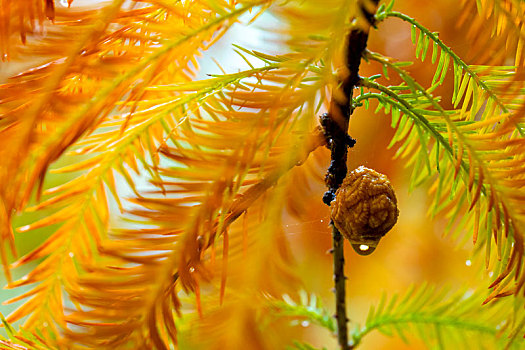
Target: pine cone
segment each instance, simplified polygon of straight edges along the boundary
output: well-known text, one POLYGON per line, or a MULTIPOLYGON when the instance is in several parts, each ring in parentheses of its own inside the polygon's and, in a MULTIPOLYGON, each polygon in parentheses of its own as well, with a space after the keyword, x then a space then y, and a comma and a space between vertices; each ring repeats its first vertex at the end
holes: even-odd
POLYGON ((335 200, 331 202, 331 218, 335 226, 345 238, 349 240, 356 252, 362 255, 367 255, 374 251, 379 241, 395 224, 399 213, 396 196, 390 182, 386 176, 363 166, 361 166, 348 174, 337 191, 335 200))

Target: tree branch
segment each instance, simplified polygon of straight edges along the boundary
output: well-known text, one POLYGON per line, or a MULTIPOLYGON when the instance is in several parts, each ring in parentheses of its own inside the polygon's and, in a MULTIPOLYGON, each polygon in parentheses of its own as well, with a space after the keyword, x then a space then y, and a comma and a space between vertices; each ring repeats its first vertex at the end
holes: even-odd
MULTIPOLYGON (((328 205, 335 199, 335 193, 340 186, 347 173, 347 148, 353 146, 356 141, 347 135, 350 117, 353 112, 352 102, 353 91, 360 80, 358 72, 362 56, 365 52, 369 29, 374 23, 374 16, 379 0, 360 0, 358 4, 362 17, 366 20, 364 24, 355 26, 346 37, 346 76, 341 77, 341 88, 345 97, 343 102, 332 97, 329 113, 323 114, 319 120, 324 130, 328 148, 331 150, 331 162, 325 180, 328 189, 323 196, 324 203, 328 205)), ((338 340, 341 350, 348 350, 354 347, 348 344, 348 337, 345 292, 344 259, 344 241, 342 235, 331 222, 332 227, 334 276, 336 306, 337 332, 338 340)))
MULTIPOLYGON (((230 205, 220 228, 219 227, 218 219, 214 222, 212 231, 209 236, 211 236, 206 245, 199 249, 206 249, 212 246, 214 241, 215 237, 223 233, 237 219, 263 194, 277 183, 282 176, 296 166, 300 166, 306 161, 310 154, 320 147, 326 145, 326 139, 321 128, 315 128, 307 137, 309 138, 304 142, 304 147, 299 150, 292 159, 268 174, 263 178, 249 187, 243 192, 237 195, 230 205)), ((169 150, 161 148, 160 152, 169 157, 169 150)))

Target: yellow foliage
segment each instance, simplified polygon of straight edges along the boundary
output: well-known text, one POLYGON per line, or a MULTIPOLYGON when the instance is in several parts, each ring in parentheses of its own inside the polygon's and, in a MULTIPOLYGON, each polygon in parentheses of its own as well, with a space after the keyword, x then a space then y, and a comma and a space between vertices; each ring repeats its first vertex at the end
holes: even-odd
MULTIPOLYGON (((0 6, 0 54, 5 64, 22 63, 31 66, 2 79, 0 87, 0 251, 8 288, 20 292, 5 304, 19 303, 4 321, 10 339, 0 341, 0 348, 102 348, 277 349, 297 338, 323 347, 334 339, 292 326, 271 303, 304 287, 329 299, 332 271, 329 262, 328 208, 322 207, 323 179, 329 160, 317 117, 334 102, 349 101, 339 82, 350 75, 345 66, 345 37, 350 30, 368 27, 362 8, 374 7, 368 1, 174 0, 108 1, 85 7, 68 0, 69 7, 42 0, 3 1, 0 6), (236 45, 226 49, 235 53, 246 67, 225 72, 226 62, 217 62, 223 74, 204 76, 200 63, 231 34, 271 20, 276 23, 263 47, 236 45), (19 258, 15 247, 31 233, 43 241, 19 258), (23 321, 21 331, 14 331, 8 324, 23 321)), ((475 251, 484 250, 492 281, 480 277, 474 287, 480 289, 491 285, 491 293, 476 293, 476 301, 509 307, 496 298, 514 294, 515 310, 494 312, 506 322, 501 331, 513 339, 523 330, 525 189, 523 6, 519 1, 464 1, 464 7, 441 17, 448 25, 455 21, 463 23, 462 35, 472 41, 463 60, 441 39, 456 33, 452 26, 441 37, 388 6, 380 7, 360 73, 363 77, 351 101, 356 110, 350 132, 359 142, 350 154, 350 168, 369 162, 391 177, 399 200, 401 228, 391 234, 398 238, 388 238, 367 263, 350 256, 350 316, 365 314, 360 298, 377 296, 376 290, 406 286, 419 274, 437 282, 462 277, 447 261, 439 271, 434 260, 464 261, 463 252, 451 258, 432 235, 421 237, 407 231, 426 231, 455 232, 464 240, 474 237, 475 251), (397 33, 383 29, 399 18, 413 26, 411 53, 423 62, 413 67, 370 50, 385 52, 397 33), (405 189, 427 184, 433 221, 421 219, 427 204, 411 204, 405 189), (357 111, 371 104, 391 114, 391 122, 378 121, 357 111), (388 276, 397 262, 407 273, 388 276), (385 150, 390 138, 399 158, 391 162, 395 152, 385 150), (413 179, 402 178, 409 164, 413 179)), ((330 330, 331 325, 316 306, 302 312, 330 330)), ((498 338, 496 326, 489 325, 480 332, 498 338)), ((353 337, 364 346, 366 329, 353 337)), ((474 308, 472 320, 460 320, 476 331, 474 308)), ((410 27, 405 29, 404 47, 409 45, 410 27)), ((446 303, 430 291, 427 299, 446 303)))

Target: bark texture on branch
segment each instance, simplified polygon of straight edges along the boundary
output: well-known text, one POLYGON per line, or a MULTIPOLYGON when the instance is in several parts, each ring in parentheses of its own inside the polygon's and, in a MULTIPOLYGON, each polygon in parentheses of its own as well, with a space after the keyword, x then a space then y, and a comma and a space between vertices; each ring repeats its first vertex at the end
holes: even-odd
MULTIPOLYGON (((327 189, 323 197, 324 203, 328 205, 335 199, 335 193, 340 186, 347 173, 347 148, 353 146, 356 142, 348 134, 348 129, 350 117, 353 112, 352 102, 353 92, 360 79, 359 74, 359 68, 362 56, 366 48, 370 26, 374 25, 374 16, 379 0, 360 0, 358 4, 364 24, 357 26, 350 31, 346 38, 345 55, 345 61, 347 76, 341 78, 341 88, 345 97, 342 102, 332 98, 329 113, 323 114, 320 118, 320 122, 325 134, 327 146, 331 151, 331 162, 325 178, 327 189)), ((344 256, 344 238, 331 222, 333 241, 333 256, 336 308, 337 330, 338 342, 342 350, 348 350, 353 347, 348 342, 348 336, 345 293, 344 256)))

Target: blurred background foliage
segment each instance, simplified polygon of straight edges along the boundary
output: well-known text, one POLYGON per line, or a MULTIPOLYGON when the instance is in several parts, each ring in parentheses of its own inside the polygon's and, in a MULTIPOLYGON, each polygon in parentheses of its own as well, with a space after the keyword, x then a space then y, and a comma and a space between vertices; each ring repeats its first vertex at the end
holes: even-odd
MULTIPOLYGON (((351 118, 350 134, 359 141, 349 154, 349 169, 363 165, 380 171, 388 176, 396 190, 400 211, 399 221, 392 231, 384 238, 376 251, 370 256, 358 256, 347 244, 346 249, 347 294, 348 312, 352 323, 364 324, 370 306, 377 303, 384 292, 403 293, 410 285, 426 283, 456 288, 468 286, 472 289, 486 288, 492 276, 491 271, 485 271, 483 256, 473 257, 472 236, 444 237, 443 232, 447 222, 444 218, 429 219, 429 201, 426 188, 422 187, 409 191, 410 172, 405 170, 405 161, 394 158, 396 150, 387 148, 393 134, 389 117, 380 112, 374 114, 375 104, 368 109, 358 108, 351 118)), ((293 258, 292 269, 298 280, 290 297, 298 299, 300 289, 316 295, 323 305, 332 311, 333 303, 332 257, 329 253, 331 246, 331 230, 329 226, 329 209, 321 200, 325 188, 322 179, 329 162, 329 151, 323 148, 315 151, 308 161, 318 172, 318 181, 309 181, 310 189, 287 211, 282 213, 285 236, 289 241, 293 258)), ((457 24, 464 8, 455 0, 419 1, 396 0, 396 10, 410 15, 432 31, 440 33, 440 38, 468 63, 476 63, 478 48, 474 40, 465 35, 468 28, 457 24)), ((248 29, 240 23, 200 58, 201 67, 199 77, 219 73, 212 58, 219 62, 224 70, 234 72, 247 66, 240 57, 232 52, 230 44, 251 45, 263 52, 278 52, 282 50, 271 37, 276 34, 264 32, 266 27, 279 25, 277 20, 269 15, 264 15, 248 29)), ((381 23, 378 30, 372 30, 368 44, 369 49, 405 61, 416 62, 409 69, 413 78, 422 83, 430 82, 435 71, 414 58, 414 48, 410 38, 410 26, 400 21, 392 20, 381 23)), ((289 339, 298 339, 318 347, 335 348, 335 338, 327 331, 308 322, 297 322, 297 326, 281 328, 292 333, 283 336, 289 339)), ((398 337, 389 337, 375 331, 360 345, 360 349, 422 349, 427 348, 421 341, 414 339, 408 344, 398 337)), ((16 247, 21 257, 44 241, 55 230, 53 225, 43 229, 17 234, 16 247)), ((32 57, 24 57, 24 61, 1 62, 0 67, 0 82, 5 82, 8 77, 34 64, 32 57)), ((191 329, 186 329, 182 321, 179 333, 180 348, 196 349, 191 329)), ((18 227, 46 215, 45 210, 34 213, 24 213, 14 219, 13 226, 18 227)), ((378 65, 362 61, 360 74, 368 77, 378 71, 378 65)), ((64 181, 59 175, 47 176, 45 188, 52 187, 64 181)), ((451 96, 452 83, 450 80, 434 94, 445 96, 451 96)), ((2 290, 0 299, 5 300, 20 294, 20 290, 2 290)), ((27 265, 15 272, 15 278, 25 275, 35 265, 27 265)), ((1 305, 0 313, 8 315, 17 305, 1 305)), ((270 329, 274 332, 280 332, 279 324, 289 320, 276 320, 270 329)), ((89 2, 74 1, 72 6, 82 6, 89 2)), ((444 98, 444 107, 448 107, 450 98, 444 98)))

